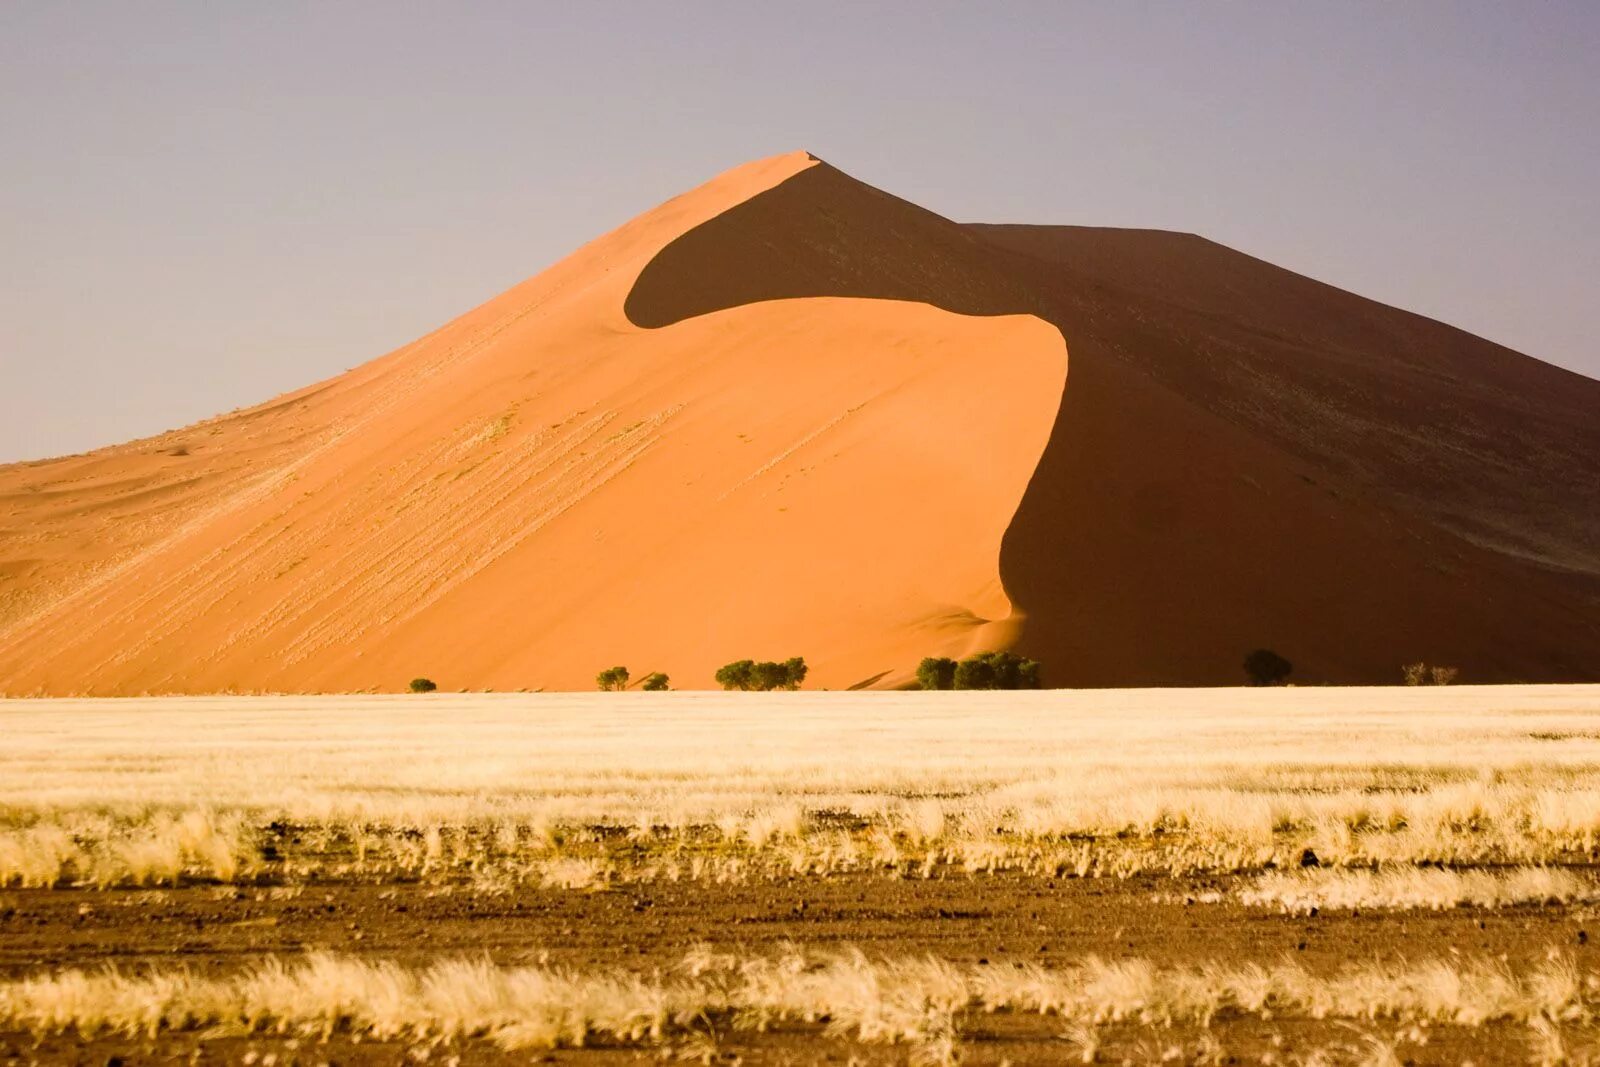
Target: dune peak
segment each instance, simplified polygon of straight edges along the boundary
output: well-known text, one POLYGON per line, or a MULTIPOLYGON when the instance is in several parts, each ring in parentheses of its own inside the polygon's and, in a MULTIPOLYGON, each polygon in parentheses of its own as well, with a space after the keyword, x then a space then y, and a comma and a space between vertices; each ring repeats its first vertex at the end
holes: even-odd
POLYGON ((1428 320, 1335 289, 1191 235, 1139 229, 959 224, 851 178, 804 149, 742 163, 648 212, 420 340, 338 377, 251 409, 92 454, 0 467, 0 693, 394 690, 420 674, 455 689, 584 688, 615 662, 697 689, 731 659, 806 657, 812 683, 834 688, 905 685, 921 656, 1013 648, 1041 661, 1050 685, 1234 684, 1251 649, 1275 649, 1304 681, 1394 683, 1406 661, 1455 665, 1464 681, 1600 679, 1600 385, 1428 320))

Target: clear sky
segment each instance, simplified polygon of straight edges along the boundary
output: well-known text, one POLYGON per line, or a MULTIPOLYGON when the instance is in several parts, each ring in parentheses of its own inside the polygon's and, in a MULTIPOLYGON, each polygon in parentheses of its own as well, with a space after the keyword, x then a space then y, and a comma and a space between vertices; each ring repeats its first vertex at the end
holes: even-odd
POLYGON ((109 3, 7 0, 0 4, 0 461, 80 450, 181 425, 339 372, 413 339, 658 202, 748 158, 804 147, 861 179, 959 220, 1147 226, 1193 231, 1309 275, 1452 323, 1546 360, 1600 377, 1600 3, 1308 3, 764 3, 109 3))

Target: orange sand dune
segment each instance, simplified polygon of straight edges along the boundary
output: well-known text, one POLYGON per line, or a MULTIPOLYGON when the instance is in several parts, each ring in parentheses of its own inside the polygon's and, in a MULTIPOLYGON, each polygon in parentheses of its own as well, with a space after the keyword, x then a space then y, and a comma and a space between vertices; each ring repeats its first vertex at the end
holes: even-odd
POLYGON ((1392 682, 1403 660, 1456 663, 1472 681, 1600 678, 1600 385, 1442 325, 1337 290, 1186 234, 1054 227, 960 226, 820 165, 744 202, 673 241, 646 267, 626 306, 634 321, 657 326, 728 307, 781 298, 836 294, 927 302, 965 314, 1032 313, 1060 327, 1072 352, 1072 374, 1049 445, 1004 542, 1001 574, 1021 620, 1019 647, 1046 663, 1051 681, 1067 685, 1216 684, 1240 681, 1239 661, 1250 648, 1269 645, 1294 660, 1305 680, 1392 682))
POLYGON ((1245 651, 1266 644, 1291 657, 1307 680, 1388 681, 1417 657, 1460 665, 1465 680, 1600 678, 1600 384, 1182 234, 954 224, 797 153, 748 164, 655 209, 420 341, 321 385, 180 431, 79 457, 0 468, 0 690, 16 693, 397 689, 420 673, 448 688, 584 687, 613 662, 700 687, 728 659, 806 657, 824 687, 900 684, 921 655, 1015 646, 1043 660, 1054 684, 1234 683, 1245 651))
POLYGON ((583 686, 613 661, 707 685, 716 667, 732 658, 806 656, 823 685, 868 682, 929 650, 964 652, 1012 612, 997 569, 1001 539, 1045 446, 1061 397, 1067 358, 1059 332, 1034 317, 970 318, 920 304, 825 298, 732 309, 653 331, 629 324, 621 305, 644 262, 677 233, 813 161, 802 155, 754 164, 660 208, 417 344, 301 395, 175 435, 82 458, 6 470, 0 493, 23 529, 56 537, 22 589, 57 582, 50 595, 19 603, 0 639, 0 677, 11 692, 394 688, 419 673, 462 687, 583 686), (994 403, 973 404, 965 386, 973 352, 986 352, 985 375, 1007 387, 994 403), (146 500, 147 519, 130 516, 133 498, 146 500))

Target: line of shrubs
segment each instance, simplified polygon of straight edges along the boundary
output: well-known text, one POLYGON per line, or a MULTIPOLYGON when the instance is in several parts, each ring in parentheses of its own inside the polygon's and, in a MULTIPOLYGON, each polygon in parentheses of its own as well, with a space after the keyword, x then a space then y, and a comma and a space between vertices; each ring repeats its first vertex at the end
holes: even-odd
MULTIPOLYGON (((793 657, 783 662, 742 660, 729 663, 716 672, 715 679, 724 690, 754 691, 797 690, 809 672, 803 657, 793 657)), ((605 691, 622 691, 628 688, 632 675, 626 666, 618 665, 601 670, 595 677, 597 690, 605 691)), ((639 683, 640 690, 654 692, 670 689, 670 676, 663 672, 655 672, 645 676, 639 683)), ((425 676, 411 679, 409 690, 414 693, 430 693, 437 690, 437 684, 425 676)))
MULTIPOLYGON (((725 665, 716 672, 715 679, 724 690, 755 691, 769 691, 778 689, 797 690, 809 671, 803 657, 794 657, 782 662, 739 660, 725 665)), ((596 676, 596 687, 603 691, 621 691, 627 688, 631 677, 628 668, 618 665, 602 671, 596 676)), ((661 671, 647 675, 641 682, 639 687, 645 691, 665 691, 671 686, 669 676, 661 671)))
POLYGON ((1021 690, 1041 688, 1040 666, 1038 662, 1007 651, 978 653, 958 661, 948 657, 927 657, 919 664, 916 675, 920 688, 927 690, 1021 690))
MULTIPOLYGON (((1251 686, 1270 686, 1290 684, 1288 680, 1294 664, 1271 649, 1255 649, 1245 658, 1243 666, 1251 686)), ((1401 672, 1404 683, 1409 686, 1435 685, 1442 686, 1454 684, 1459 675, 1459 670, 1453 667, 1416 662, 1402 665, 1401 672)))
MULTIPOLYGON (((739 660, 725 665, 716 672, 715 679, 724 690, 755 691, 769 691, 778 689, 797 690, 809 671, 803 657, 794 657, 782 662, 739 660)), ((628 687, 630 674, 626 666, 615 666, 600 672, 596 677, 597 688, 603 691, 621 691, 628 687)), ((668 689, 670 681, 668 674, 657 672, 646 676, 639 686, 646 691, 663 691, 668 689)))
POLYGON ((796 690, 804 680, 809 670, 802 657, 794 657, 782 662, 742 660, 734 661, 719 668, 714 677, 716 682, 725 690, 752 691, 769 691, 779 689, 796 690))
MULTIPOLYGON (((1008 651, 978 653, 960 660, 944 657, 924 657, 916 671, 916 683, 923 690, 1025 690, 1042 688, 1040 663, 1008 651)), ((782 662, 741 660, 726 664, 715 673, 715 680, 724 690, 747 691, 798 690, 809 670, 803 657, 794 657, 782 662)), ((1250 684, 1258 686, 1286 685, 1294 667, 1291 662, 1271 649, 1254 649, 1242 663, 1250 684)), ((1418 663, 1403 665, 1402 674, 1406 685, 1451 685, 1459 675, 1456 668, 1418 663)), ((598 690, 619 691, 628 688, 631 675, 627 667, 618 665, 603 670, 595 677, 598 690)), ((656 671, 643 677, 638 687, 647 692, 665 691, 671 686, 668 674, 656 671)), ((435 692, 437 685, 426 677, 412 679, 408 687, 415 693, 435 692)))

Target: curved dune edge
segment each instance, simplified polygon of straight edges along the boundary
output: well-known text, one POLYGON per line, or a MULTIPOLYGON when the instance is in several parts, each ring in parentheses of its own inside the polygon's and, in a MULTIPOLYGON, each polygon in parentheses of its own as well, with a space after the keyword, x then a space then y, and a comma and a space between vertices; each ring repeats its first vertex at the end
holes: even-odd
MULTIPOLYGON (((897 664, 864 680, 874 686, 903 685, 911 676, 909 665, 924 656, 1004 649, 1017 644, 1025 618, 1005 589, 1000 557, 1004 536, 1022 503, 1023 491, 1007 491, 1017 483, 1016 463, 1027 461, 1023 489, 1031 480, 1058 419, 1066 380, 1066 346, 1058 328, 1036 315, 1004 312, 998 302, 1018 302, 1019 296, 1002 285, 1000 292, 979 297, 982 309, 965 317, 1028 319, 1062 351, 1060 373, 1053 388, 1047 366, 1018 368, 1005 350, 1007 336, 974 337, 965 359, 956 354, 959 366, 975 387, 964 403, 906 411, 907 426, 882 428, 896 436, 932 438, 973 419, 976 399, 1003 420, 1021 414, 1012 425, 1017 441, 990 436, 983 455, 964 455, 949 449, 939 459, 952 483, 966 492, 952 496, 942 565, 954 573, 982 574, 982 582, 968 581, 967 587, 987 590, 968 607, 952 602, 940 627, 901 621, 890 631, 864 635, 868 643, 903 649, 897 664), (1041 413, 1039 402, 1055 397, 1044 434, 1033 448, 1041 413), (991 491, 980 497, 973 492, 973 471, 982 471, 991 491)), ((804 213, 797 217, 811 232, 791 231, 778 240, 744 216, 757 212, 764 195, 780 203, 786 183, 809 177, 900 202, 852 180, 808 153, 798 153, 809 163, 688 229, 661 248, 640 271, 623 304, 629 323, 648 330, 677 329, 696 319, 772 303, 851 299, 881 305, 885 324, 911 316, 894 305, 911 304, 934 311, 949 301, 923 299, 938 288, 925 288, 943 269, 936 260, 924 276, 900 285, 893 268, 916 263, 916 257, 886 258, 862 274, 848 256, 833 258, 838 278, 817 278, 814 267, 828 260, 828 235, 815 232, 816 216, 804 213), (754 236, 769 238, 753 248, 739 247, 754 236), (786 278, 780 265, 799 269, 786 278)), ((900 484, 899 494, 918 495, 932 471, 920 471, 900 484)), ((906 595, 908 588, 881 591, 886 599, 906 595)), ((793 154, 775 160, 798 162, 793 154)))
POLYGON ((656 327, 760 301, 823 296, 918 301, 966 315, 1034 314, 1070 339, 1073 373, 1048 444, 1002 542, 1001 578, 1016 607, 1009 625, 984 636, 1042 660, 1050 684, 1073 686, 1239 684, 1246 652, 1267 645, 1289 656, 1301 681, 1396 683, 1403 661, 1457 663, 1472 681, 1589 681, 1600 667, 1600 559, 1593 551, 1600 480, 1574 483, 1573 471, 1600 472, 1599 386, 1441 324, 1363 299, 1187 234, 1074 227, 962 226, 821 164, 803 169, 671 240, 643 269, 624 307, 632 323, 656 327))
POLYGON ((424 674, 448 688, 590 688, 596 670, 618 661, 699 688, 730 658, 806 656, 819 686, 885 685, 927 654, 964 652, 1013 610, 999 580, 1000 542, 1048 439, 1063 390, 1067 356, 1058 331, 1027 315, 978 319, 919 304, 831 297, 763 303, 646 331, 627 322, 620 309, 644 262, 676 233, 816 162, 803 154, 754 163, 664 205, 428 337, 336 379, 247 412, 89 456, 0 472, 0 500, 19 499, 41 484, 74 485, 74 503, 37 522, 70 540, 123 529, 118 559, 69 559, 49 604, 14 616, 0 632, 0 689, 17 694, 395 689, 424 674), (125 521, 130 495, 171 498, 173 515, 141 545, 125 521))
POLYGON ((957 225, 797 153, 744 165, 637 218, 430 335, 354 371, 246 411, 84 456, 0 468, 0 693, 394 690, 419 673, 448 688, 587 688, 601 666, 670 671, 679 686, 703 686, 726 658, 807 656, 817 685, 890 684, 922 655, 1010 645, 1043 661, 1051 685, 1082 686, 1237 684, 1243 652, 1264 644, 1290 657, 1300 681, 1392 683, 1407 660, 1461 666, 1463 681, 1588 681, 1600 670, 1600 508, 1600 384, 1193 237, 1169 232, 957 225), (1064 389, 1065 337, 1072 337, 1072 389, 1064 389))
MULTIPOLYGON (((995 266, 993 249, 937 215, 860 182, 819 160, 689 228, 662 246, 641 269, 622 306, 630 324, 650 330, 672 329, 706 316, 783 301, 850 298, 894 305, 933 307, 981 321, 1020 316, 1033 320, 1066 348, 1064 329, 1039 315, 1035 294, 995 266)), ((1007 610, 988 612, 959 645, 923 639, 920 649, 908 648, 900 659, 909 666, 927 655, 1006 649, 1022 645, 1030 626, 1029 581, 1018 581, 1015 565, 1007 565, 1005 546, 1016 539, 1012 528, 1035 489, 1025 488, 1017 500, 987 500, 1006 529, 993 549, 995 581, 1007 610)), ((967 361, 971 403, 1007 405, 1013 385, 994 375, 988 351, 974 347, 967 361)), ((1042 449, 1033 455, 1026 486, 1031 486, 1048 449, 1059 436, 1068 389, 1051 391, 1056 403, 1042 449)), ((880 676, 875 684, 902 684, 910 674, 905 668, 880 676)), ((885 632, 873 640, 906 645, 895 633, 885 632)), ((989 553, 989 540, 964 549, 989 553)), ((1094 522, 1087 511, 1066 521, 1094 522)))
MULTIPOLYGON (((1058 327, 1027 311, 1027 295, 981 263, 990 253, 962 234, 952 240, 949 222, 854 180, 807 153, 808 165, 677 235, 643 265, 622 306, 630 324, 649 330, 673 329, 699 318, 776 302, 858 298, 891 307, 907 304, 983 319, 1026 318, 1036 323, 1041 336, 1052 335, 1065 357, 1066 345, 1058 327), (870 213, 886 208, 891 216, 909 214, 910 226, 885 230, 870 213)), ((1026 617, 1005 587, 1000 550, 1025 495, 1001 493, 970 503, 993 511, 980 522, 968 515, 966 524, 984 532, 970 541, 949 540, 950 553, 993 560, 991 606, 950 616, 970 621, 960 642, 886 631, 867 640, 903 648, 900 667, 873 676, 873 685, 892 686, 909 680, 909 667, 923 656, 1003 649, 1018 644, 1026 617), (1003 531, 998 539, 987 535, 996 521, 1003 531)), ((1055 400, 1041 446, 1019 448, 1029 459, 1023 490, 1032 479, 1060 417, 1065 385, 1065 358, 1060 381, 1054 388, 1036 375, 1011 378, 992 345, 978 343, 963 360, 970 387, 964 418, 978 402, 1004 414, 1019 403, 1018 390, 1042 389, 1055 400)), ((950 471, 957 478, 974 463, 1014 462, 1019 449, 1015 443, 987 457, 949 457, 950 471)), ((925 422, 919 433, 934 434, 939 410, 907 413, 908 420, 925 422)), ((1026 441, 1032 439, 1036 411, 1014 426, 1026 441)), ((1014 471, 996 472, 1001 486, 1013 484, 1014 471)))

